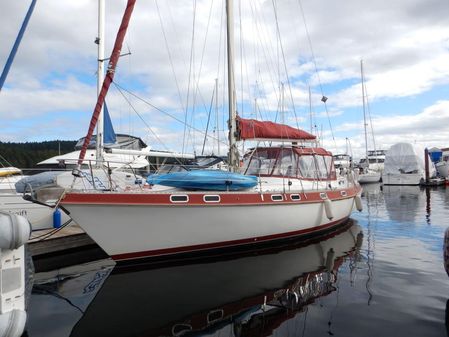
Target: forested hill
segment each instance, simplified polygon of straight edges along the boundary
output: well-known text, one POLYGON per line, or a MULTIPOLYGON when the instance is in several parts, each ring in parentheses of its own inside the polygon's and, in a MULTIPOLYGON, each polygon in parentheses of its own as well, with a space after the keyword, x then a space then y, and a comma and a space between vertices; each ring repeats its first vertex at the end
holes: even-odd
POLYGON ((32 168, 39 162, 54 156, 74 151, 76 141, 60 141, 56 140, 54 141, 32 142, 21 143, 7 142, 0 142, 0 167, 12 165, 12 166, 20 168, 32 168))

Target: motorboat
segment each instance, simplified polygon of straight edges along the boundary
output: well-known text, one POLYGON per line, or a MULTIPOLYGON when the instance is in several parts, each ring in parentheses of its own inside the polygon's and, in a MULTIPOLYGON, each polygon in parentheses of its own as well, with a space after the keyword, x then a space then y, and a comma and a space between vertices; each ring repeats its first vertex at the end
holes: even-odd
MULTIPOLYGON (((385 167, 382 176, 383 185, 418 185, 424 182, 425 178, 424 155, 424 150, 419 149, 417 146, 409 143, 397 143, 390 147, 386 155, 385 162, 385 167)), ((435 174, 435 170, 433 164, 430 166, 429 175, 431 176, 435 174)))

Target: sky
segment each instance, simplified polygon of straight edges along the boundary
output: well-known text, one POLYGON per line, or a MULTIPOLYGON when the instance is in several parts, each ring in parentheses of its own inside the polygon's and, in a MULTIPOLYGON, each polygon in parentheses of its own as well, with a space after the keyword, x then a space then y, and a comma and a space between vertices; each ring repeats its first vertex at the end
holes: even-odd
MULTIPOLYGON (((324 147, 335 153, 351 152, 356 159, 362 157, 365 151, 364 116, 362 93, 361 64, 363 59, 368 148, 385 149, 398 142, 411 142, 427 147, 449 147, 449 2, 442 0, 381 0, 368 2, 355 0, 332 1, 316 0, 234 0, 235 85, 238 114, 245 118, 266 119, 285 123, 318 134, 324 147), (325 104, 321 101, 322 95, 328 98, 325 104)), ((215 153, 226 154, 227 91, 225 41, 224 3, 220 0, 137 0, 122 51, 118 66, 107 100, 115 131, 139 136, 154 149, 202 153, 215 153), (209 137, 203 142, 206 129, 209 137)), ((96 100, 97 46, 94 41, 97 36, 97 0, 62 1, 54 0, 38 0, 26 32, 0 95, 1 141, 75 140, 85 136, 96 100)), ((30 0, 0 2, 0 67, 4 65, 30 4, 30 0)), ((126 1, 106 0, 106 56, 110 55, 126 1)))

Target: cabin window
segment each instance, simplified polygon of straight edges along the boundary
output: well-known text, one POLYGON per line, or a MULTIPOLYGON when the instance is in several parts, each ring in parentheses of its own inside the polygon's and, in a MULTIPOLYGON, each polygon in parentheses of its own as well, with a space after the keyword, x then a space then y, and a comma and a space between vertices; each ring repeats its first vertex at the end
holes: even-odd
POLYGON ((317 166, 317 178, 322 179, 327 179, 329 175, 328 172, 325 161, 324 157, 319 155, 316 155, 315 158, 317 166))
POLYGON ((313 156, 309 155, 304 155, 299 157, 298 164, 301 176, 304 178, 316 178, 316 173, 315 162, 313 156))
POLYGON ((302 200, 301 199, 301 198, 299 194, 294 194, 290 195, 291 200, 296 201, 302 200))
POLYGON ((334 163, 332 156, 326 156, 322 157, 324 158, 326 165, 328 173, 328 178, 331 179, 336 179, 336 175, 334 163))
POLYGON ((271 175, 275 166, 277 158, 279 151, 278 149, 262 149, 254 152, 249 159, 245 159, 245 165, 247 165, 246 174, 251 175, 271 175))
POLYGON ((170 201, 174 203, 179 203, 188 202, 188 196, 186 195, 171 195, 170 197, 170 201))
POLYGON ((207 202, 220 202, 220 196, 218 195, 205 195, 203 198, 204 201, 207 202))
POLYGON ((273 173, 273 175, 282 176, 292 177, 296 177, 297 168, 296 157, 292 150, 290 149, 283 149, 280 156, 278 161, 277 162, 276 167, 273 173))
POLYGON ((283 201, 283 196, 281 195, 277 194, 275 195, 271 195, 272 202, 273 201, 283 201))

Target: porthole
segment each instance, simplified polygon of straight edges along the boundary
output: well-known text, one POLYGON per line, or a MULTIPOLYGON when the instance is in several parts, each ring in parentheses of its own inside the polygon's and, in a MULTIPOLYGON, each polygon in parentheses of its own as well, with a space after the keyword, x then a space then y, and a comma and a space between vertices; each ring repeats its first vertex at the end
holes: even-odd
POLYGON ((320 194, 321 199, 327 199, 328 197, 326 193, 323 192, 321 193, 320 194))
POLYGON ((283 201, 283 196, 278 194, 276 195, 271 195, 272 202, 273 201, 283 201))
POLYGON ((219 202, 220 202, 220 196, 218 195, 204 195, 203 198, 204 202, 208 203, 219 202))
POLYGON ((301 200, 301 196, 298 194, 294 194, 290 195, 291 200, 296 201, 297 201, 301 200))
POLYGON ((346 195, 347 197, 347 192, 346 191, 342 191, 340 192, 341 196, 345 197, 346 195))
POLYGON ((170 195, 170 201, 174 203, 181 203, 188 202, 188 200, 189 200, 187 195, 170 195))

